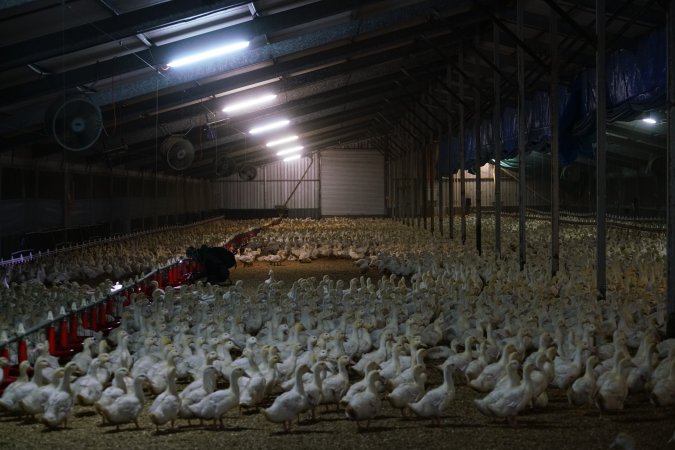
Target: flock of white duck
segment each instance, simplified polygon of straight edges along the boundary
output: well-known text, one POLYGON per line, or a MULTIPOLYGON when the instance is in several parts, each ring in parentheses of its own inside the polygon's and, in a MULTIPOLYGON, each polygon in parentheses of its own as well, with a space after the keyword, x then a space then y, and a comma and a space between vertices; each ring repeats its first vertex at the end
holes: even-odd
POLYGON ((76 404, 94 409, 108 425, 137 424, 143 411, 158 428, 184 419, 223 425, 224 417, 253 408, 287 431, 305 413, 316 419, 319 408, 339 409, 361 429, 380 416, 383 401, 400 411, 439 423, 453 403, 456 384, 465 384, 481 394, 473 403, 482 414, 514 424, 522 410, 547 408, 552 388, 565 391, 571 408, 597 408, 601 414, 623 411, 630 396, 646 396, 655 407, 675 406, 675 340, 662 340, 665 328, 665 235, 610 230, 608 237, 607 297, 599 299, 594 290, 593 229, 564 227, 561 231, 561 268, 553 279, 549 274, 547 235, 550 226, 544 222, 528 223, 528 261, 524 271, 517 270, 517 222, 502 222, 504 253, 496 259, 489 247, 494 237, 483 232, 484 256, 477 256, 470 238, 465 246, 389 220, 335 219, 316 221, 287 220, 257 236, 241 253, 263 260, 270 255, 310 262, 318 257, 345 257, 383 272, 379 280, 358 276, 346 283, 330 278, 300 278, 291 285, 275 280, 272 266, 267 280, 248 292, 240 281, 228 287, 199 284, 155 290, 150 298, 134 294, 119 327, 102 339, 86 338, 83 350, 63 367, 50 355, 42 338, 31 344, 30 361, 21 362, 19 379, 7 387, 0 400, 0 409, 9 414, 36 417, 50 427, 66 426, 76 404), (434 371, 442 371, 442 384, 431 386, 427 382, 434 371))

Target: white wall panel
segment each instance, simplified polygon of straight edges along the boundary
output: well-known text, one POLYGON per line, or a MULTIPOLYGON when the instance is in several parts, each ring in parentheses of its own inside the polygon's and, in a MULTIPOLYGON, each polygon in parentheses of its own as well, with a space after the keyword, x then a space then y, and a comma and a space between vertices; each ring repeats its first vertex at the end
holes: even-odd
POLYGON ((336 215, 385 215, 384 187, 384 156, 376 151, 329 150, 321 153, 321 214, 329 216, 336 215))
POLYGON ((237 174, 223 179, 219 182, 221 194, 220 207, 224 209, 275 209, 277 205, 282 205, 288 201, 287 208, 292 209, 300 209, 305 210, 318 209, 318 185, 319 187, 317 155, 312 156, 286 163, 282 161, 259 168, 256 178, 250 181, 242 181, 237 174))

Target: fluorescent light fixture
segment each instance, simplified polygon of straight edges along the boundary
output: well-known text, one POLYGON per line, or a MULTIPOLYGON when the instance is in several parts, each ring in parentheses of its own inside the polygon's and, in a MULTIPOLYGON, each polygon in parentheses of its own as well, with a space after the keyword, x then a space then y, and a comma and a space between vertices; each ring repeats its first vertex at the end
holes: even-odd
POLYGON ((173 67, 173 68, 182 66, 207 59, 216 57, 242 49, 249 47, 249 41, 243 41, 219 47, 202 52, 189 56, 177 59, 172 61, 167 64, 168 67, 173 67))
POLYGON ((294 155, 287 157, 282 160, 285 162, 287 162, 299 159, 302 155, 301 154, 297 154, 295 155, 294 155))
POLYGON ((290 135, 292 136, 288 136, 272 141, 268 142, 265 147, 273 147, 282 144, 294 141, 298 139, 298 135, 290 135))
POLYGON ((266 95, 250 99, 229 105, 225 107, 222 111, 228 113, 234 112, 274 100, 277 96, 275 93, 266 95))
POLYGON ((293 147, 281 150, 276 153, 277 156, 281 156, 299 151, 303 149, 305 147, 301 146, 297 146, 293 147))
POLYGON ((657 122, 654 118, 650 117, 646 117, 642 119, 642 121, 648 124, 653 125, 657 123, 657 122))
POLYGON ((290 124, 290 120, 282 120, 270 123, 249 129, 249 133, 253 135, 262 133, 279 128, 281 128, 290 124))

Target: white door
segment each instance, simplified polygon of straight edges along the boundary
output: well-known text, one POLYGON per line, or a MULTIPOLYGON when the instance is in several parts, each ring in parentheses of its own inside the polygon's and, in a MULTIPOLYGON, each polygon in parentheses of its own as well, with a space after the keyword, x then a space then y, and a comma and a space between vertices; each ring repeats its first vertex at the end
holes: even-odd
POLYGON ((376 151, 364 150, 331 150, 322 152, 320 161, 321 167, 320 175, 321 185, 321 215, 326 216, 376 216, 385 214, 384 183, 384 158, 382 154, 376 151))

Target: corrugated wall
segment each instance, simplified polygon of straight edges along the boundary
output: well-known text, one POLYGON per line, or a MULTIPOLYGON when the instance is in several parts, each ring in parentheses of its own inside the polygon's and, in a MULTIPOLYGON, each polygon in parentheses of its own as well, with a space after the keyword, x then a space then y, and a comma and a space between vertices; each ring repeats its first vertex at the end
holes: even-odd
POLYGON ((166 225, 189 222, 216 214, 219 200, 214 192, 215 183, 205 180, 190 179, 178 175, 174 176, 160 175, 155 178, 154 174, 68 164, 64 164, 61 158, 45 158, 39 162, 6 155, 0 155, 0 254, 7 257, 11 252, 24 248, 53 248, 54 243, 84 241, 92 236, 102 236, 112 233, 120 233, 166 225))
POLYGON ((259 212, 276 213, 277 207, 286 204, 290 217, 319 217, 319 199, 320 185, 318 155, 314 154, 294 161, 286 162, 282 161, 258 168, 256 179, 244 181, 236 174, 218 181, 220 208, 243 215, 259 212))

